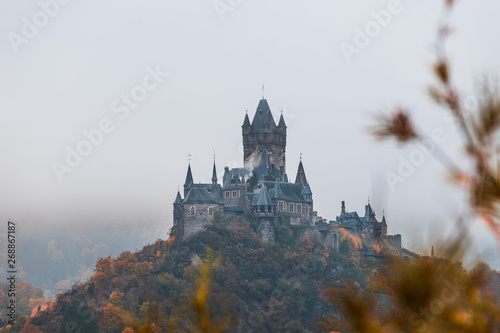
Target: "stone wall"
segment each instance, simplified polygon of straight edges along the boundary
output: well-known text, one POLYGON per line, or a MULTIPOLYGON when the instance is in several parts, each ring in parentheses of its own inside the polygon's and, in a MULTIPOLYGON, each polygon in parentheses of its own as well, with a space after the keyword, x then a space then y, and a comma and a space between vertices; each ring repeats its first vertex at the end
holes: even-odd
POLYGON ((262 219, 260 224, 257 230, 257 234, 258 234, 260 239, 264 242, 274 242, 275 238, 275 235, 273 225, 273 221, 272 223, 270 219, 262 219))
MULTIPOLYGON (((257 167, 260 161, 262 152, 265 148, 268 151, 270 162, 278 167, 282 172, 286 172, 286 136, 281 136, 284 142, 258 142, 246 143, 244 137, 244 163, 245 167, 257 167)), ((277 136, 276 133, 272 135, 277 136)), ((255 133, 250 135, 256 135, 255 133)))
POLYGON ((182 216, 183 234, 183 238, 186 238, 193 234, 202 230, 209 224, 212 217, 209 214, 209 208, 213 208, 213 212, 218 208, 222 214, 223 212, 223 206, 215 204, 195 204, 197 205, 184 204, 182 208, 182 216), (194 208, 194 215, 191 215, 191 208, 194 208))
POLYGON ((399 234, 395 234, 397 235, 388 235, 386 239, 387 239, 387 241, 388 245, 395 249, 400 250, 401 248, 401 235, 399 234))

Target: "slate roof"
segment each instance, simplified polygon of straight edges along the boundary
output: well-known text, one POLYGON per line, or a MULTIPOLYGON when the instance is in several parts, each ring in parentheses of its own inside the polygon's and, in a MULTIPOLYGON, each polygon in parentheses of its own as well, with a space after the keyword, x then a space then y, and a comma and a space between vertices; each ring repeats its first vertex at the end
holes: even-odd
POLYGON ((182 199, 179 190, 178 192, 174 203, 177 204, 182 203, 182 199))
POLYGON ((278 181, 276 181, 274 185, 274 187, 271 191, 272 195, 272 199, 286 199, 286 198, 282 191, 278 181))
POLYGON ((253 174, 254 170, 253 166, 249 168, 235 168, 231 169, 224 173, 223 180, 224 185, 224 189, 240 188, 241 186, 241 178, 245 178, 249 179, 253 174))
POLYGON ((216 167, 215 162, 214 160, 213 170, 212 181, 216 181, 218 180, 217 178, 216 167))
POLYGON ((259 192, 253 199, 253 206, 274 206, 274 205, 269 194, 269 192, 265 186, 262 186, 259 192))
POLYGON ((281 114, 279 122, 278 127, 286 127, 285 122, 283 115, 284 114, 281 114))
POLYGON ((276 182, 278 184, 282 194, 282 199, 290 201, 299 202, 307 202, 302 194, 302 186, 299 184, 279 182, 267 181, 262 182, 270 192, 273 193, 276 182))
POLYGON ((214 188, 212 184, 193 184, 193 185, 184 199, 183 204, 222 204, 221 197, 221 187, 222 186, 218 185, 214 188))
POLYGON ((193 180, 190 164, 188 165, 188 169, 185 182, 184 186, 191 186, 189 185, 193 184, 193 180))
POLYGON ((273 132, 280 133, 280 131, 276 125, 272 114, 270 108, 266 99, 261 99, 259 103, 252 122, 251 127, 251 133, 271 133, 273 132))
POLYGON ((269 155, 267 150, 263 148, 258 168, 253 169, 256 175, 257 180, 265 180, 266 178, 270 178, 274 179, 279 178, 281 177, 281 173, 279 169, 273 164, 270 161, 269 155))
POLYGON ((246 113, 243 125, 241 126, 251 126, 248 115, 248 113, 246 113))
POLYGON ((282 173, 280 180, 281 182, 285 182, 288 183, 288 177, 286 173, 284 173, 283 175, 282 173))
POLYGON ((346 223, 350 221, 354 221, 361 222, 361 219, 357 213, 358 212, 348 212, 340 215, 337 219, 337 221, 344 223, 346 223))
POLYGON ((301 160, 298 167, 298 169, 297 174, 295 182, 295 183, 299 184, 297 183, 307 184, 307 180, 302 162, 301 160))

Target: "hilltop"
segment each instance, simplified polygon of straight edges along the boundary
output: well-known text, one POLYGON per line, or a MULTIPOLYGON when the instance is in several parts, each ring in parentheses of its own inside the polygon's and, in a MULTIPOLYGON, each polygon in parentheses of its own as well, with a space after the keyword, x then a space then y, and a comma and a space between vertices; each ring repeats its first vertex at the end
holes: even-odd
MULTIPOLYGON (((191 332, 197 323, 197 317, 192 305, 193 296, 200 283, 200 258, 205 258, 211 254, 214 259, 208 305, 212 318, 228 331, 291 332, 318 331, 317 320, 337 313, 337 309, 332 306, 322 294, 326 288, 344 283, 353 283, 363 288, 367 285, 370 273, 383 265, 372 257, 361 256, 361 252, 376 252, 355 240, 355 236, 347 233, 341 234, 339 252, 330 250, 307 235, 302 237, 296 226, 290 224, 290 218, 283 214, 279 225, 275 225, 276 243, 263 243, 256 233, 258 223, 250 216, 229 224, 229 219, 218 215, 207 228, 181 242, 171 237, 167 240, 159 240, 137 252, 124 252, 117 258, 103 258, 97 261, 94 275, 88 281, 77 284, 69 291, 58 295, 55 301, 32 318, 23 318, 30 332, 128 332, 140 331, 163 332, 169 324, 177 332, 191 332)), ((20 332, 22 324, 10 329, 4 328, 3 332, 20 332)))

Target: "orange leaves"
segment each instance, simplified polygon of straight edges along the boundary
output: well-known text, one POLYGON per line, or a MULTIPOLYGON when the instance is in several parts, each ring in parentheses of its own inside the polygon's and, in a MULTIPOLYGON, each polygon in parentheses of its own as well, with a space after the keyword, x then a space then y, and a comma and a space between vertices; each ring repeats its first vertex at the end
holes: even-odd
POLYGON ((171 234, 167 240, 167 243, 170 247, 175 241, 175 236, 172 235, 171 234))
POLYGON ((110 257, 106 257, 108 258, 102 258, 96 261, 96 272, 108 273, 111 272, 112 268, 112 261, 110 257))
POLYGON ((339 231, 341 235, 340 238, 341 240, 346 239, 351 241, 357 249, 361 248, 362 246, 362 242, 360 238, 350 233, 346 230, 344 228, 340 228, 339 231))
POLYGON ((303 246, 306 250, 310 252, 313 251, 314 245, 310 239, 309 235, 307 234, 306 234, 301 241, 303 246))

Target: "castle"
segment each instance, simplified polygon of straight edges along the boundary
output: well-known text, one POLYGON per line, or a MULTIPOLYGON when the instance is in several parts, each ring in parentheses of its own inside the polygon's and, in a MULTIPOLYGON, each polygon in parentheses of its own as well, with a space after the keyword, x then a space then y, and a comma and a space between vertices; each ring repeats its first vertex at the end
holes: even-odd
POLYGON ((266 99, 262 98, 259 102, 252 123, 246 113, 242 127, 244 154, 244 168, 226 168, 220 185, 214 160, 211 183, 195 183, 189 163, 183 190, 184 200, 178 190, 174 205, 172 231, 181 239, 203 230, 217 211, 226 216, 233 217, 243 217, 248 211, 261 221, 258 232, 263 241, 274 241, 273 225, 282 213, 289 214, 291 224, 305 226, 308 233, 320 235, 329 239, 329 244, 338 249, 339 228, 344 227, 377 238, 386 238, 395 245, 400 247, 400 236, 387 236, 387 224, 384 216, 379 223, 369 202, 366 206, 364 217, 360 217, 356 212, 346 212, 345 203, 342 201, 341 212, 335 220, 328 223, 314 212, 312 193, 301 158, 294 182, 289 182, 286 170, 286 147, 287 127, 282 113, 277 126, 266 99))

